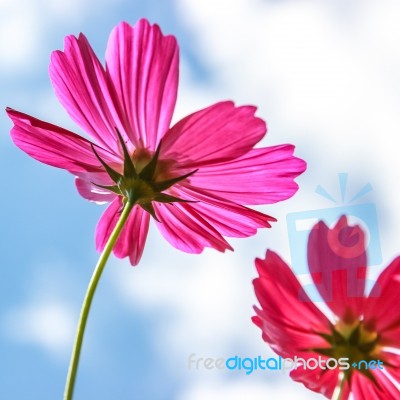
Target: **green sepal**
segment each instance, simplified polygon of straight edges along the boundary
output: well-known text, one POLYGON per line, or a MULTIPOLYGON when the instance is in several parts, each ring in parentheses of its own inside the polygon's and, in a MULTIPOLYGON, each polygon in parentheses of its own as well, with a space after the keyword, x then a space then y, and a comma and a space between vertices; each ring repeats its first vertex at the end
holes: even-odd
POLYGON ((378 335, 375 339, 370 342, 363 344, 359 346, 360 350, 365 353, 369 353, 373 351, 378 343, 379 341, 379 337, 378 335))
POLYGON ((352 346, 356 346, 359 344, 360 338, 360 325, 358 324, 357 326, 352 332, 348 340, 348 341, 352 346))
POLYGON ((318 335, 325 339, 329 344, 334 345, 338 345, 342 344, 342 345, 346 343, 346 339, 343 336, 343 335, 334 329, 332 329, 332 334, 320 333, 318 333, 318 335))
POLYGON ((198 169, 195 170, 182 176, 181 176, 169 179, 164 181, 158 182, 153 183, 153 185, 154 189, 161 192, 167 189, 178 182, 183 180, 189 177, 198 171, 198 169))
POLYGON ((173 203, 177 202, 184 203, 196 203, 197 201, 183 199, 162 192, 177 183, 189 177, 198 171, 197 169, 184 175, 158 182, 154 182, 161 146, 161 140, 153 156, 145 167, 138 173, 121 134, 117 128, 115 128, 122 148, 124 160, 123 171, 123 175, 118 172, 108 165, 98 154, 93 143, 91 146, 93 152, 109 176, 116 185, 103 185, 92 182, 95 186, 112 192, 122 197, 123 204, 120 211, 121 213, 127 203, 138 204, 142 209, 150 214, 156 221, 160 222, 156 215, 155 209, 152 202, 155 201, 162 203, 173 203))
POLYGON ((157 165, 159 155, 161 146, 161 140, 153 156, 149 162, 142 170, 139 174, 139 177, 144 180, 149 182, 153 180, 157 165))
POLYGON ((118 186, 116 185, 103 185, 97 184, 93 182, 90 182, 95 186, 108 190, 115 193, 119 195, 121 195, 121 192, 118 186))
POLYGON ((110 177, 115 183, 119 184, 123 178, 123 175, 113 169, 107 164, 103 161, 95 149, 93 144, 91 142, 91 147, 96 157, 105 169, 108 174, 110 177))
POLYGON ((334 353, 332 348, 314 348, 310 350, 313 352, 318 352, 316 353, 321 354, 327 356, 332 357, 334 353))
POLYGON ((136 178, 137 174, 136 170, 125 143, 121 134, 117 128, 115 128, 122 148, 124 157, 124 176, 126 177, 130 176, 136 178))
POLYGON ((140 204, 141 207, 153 217, 156 221, 161 223, 161 222, 157 217, 155 213, 155 210, 153 204, 151 202, 147 202, 149 203, 140 204))
POLYGON ((154 201, 165 203, 179 202, 184 203, 195 203, 198 201, 187 200, 176 197, 168 194, 162 193, 157 193, 154 198, 154 201))

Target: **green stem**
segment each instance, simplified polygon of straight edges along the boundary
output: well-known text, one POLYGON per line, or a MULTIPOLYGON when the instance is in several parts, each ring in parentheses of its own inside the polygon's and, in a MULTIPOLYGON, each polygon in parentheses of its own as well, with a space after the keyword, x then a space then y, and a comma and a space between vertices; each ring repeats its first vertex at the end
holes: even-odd
POLYGON ((132 202, 127 202, 116 225, 107 242, 94 270, 92 277, 89 283, 85 297, 82 306, 71 357, 69 366, 64 395, 64 400, 72 400, 73 396, 74 388, 82 344, 86 325, 92 301, 99 281, 102 273, 113 248, 121 232, 134 205, 132 202))
POLYGON ((341 373, 339 376, 339 380, 337 385, 334 391, 332 398, 332 400, 341 400, 343 396, 344 390, 344 384, 347 378, 347 374, 342 372, 341 373))

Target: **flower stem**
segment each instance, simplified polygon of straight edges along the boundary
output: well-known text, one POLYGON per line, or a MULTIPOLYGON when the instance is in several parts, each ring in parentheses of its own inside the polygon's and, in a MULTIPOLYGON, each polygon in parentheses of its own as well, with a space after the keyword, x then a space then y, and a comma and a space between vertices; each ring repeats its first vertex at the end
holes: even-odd
POLYGON ((347 376, 345 373, 342 372, 339 374, 338 383, 336 387, 332 396, 332 400, 342 400, 342 399, 344 392, 344 384, 346 380, 347 376))
POLYGON ((70 361, 64 394, 64 400, 72 400, 82 344, 86 325, 89 314, 92 301, 99 281, 102 273, 113 248, 121 232, 134 205, 134 202, 127 202, 124 207, 120 217, 103 250, 99 258, 88 286, 82 306, 78 323, 75 339, 70 361))

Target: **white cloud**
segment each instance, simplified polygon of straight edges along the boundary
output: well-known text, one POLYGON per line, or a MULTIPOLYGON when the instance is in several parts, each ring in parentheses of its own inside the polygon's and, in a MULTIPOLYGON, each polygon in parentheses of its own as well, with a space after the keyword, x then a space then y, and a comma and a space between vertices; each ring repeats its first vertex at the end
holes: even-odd
POLYGON ((107 0, 95 1, 91 0, 71 0, 67 1, 49 0, 0 0, 0 51, 1 57, 0 70, 9 73, 14 73, 20 70, 31 69, 35 65, 38 55, 42 54, 42 50, 49 32, 57 31, 61 26, 65 25, 70 27, 71 32, 86 19, 88 15, 93 15, 93 12, 99 13, 111 7, 115 7, 117 1, 107 0))
MULTIPOLYGON (((26 296, 18 303, 9 308, 0 322, 1 329, 8 337, 10 341, 14 341, 24 345, 33 345, 46 352, 51 356, 64 362, 68 359, 73 341, 79 310, 71 303, 76 287, 76 283, 69 267, 60 260, 59 256, 55 256, 54 261, 38 262, 32 269, 32 275, 27 277, 28 284, 25 289, 26 296)), ((49 252, 45 258, 51 260, 49 252)))
POLYGON ((0 70, 11 71, 21 69, 28 68, 40 46, 40 21, 38 17, 38 13, 32 2, 23 0, 17 1, 4 1, 0 3, 0 53, 2 56, 0 66, 0 70))
POLYGON ((178 89, 179 91, 176 106, 174 112, 172 124, 173 124, 188 115, 211 105, 223 99, 222 94, 219 93, 217 89, 210 84, 201 83, 197 82, 193 74, 187 61, 182 55, 180 59, 179 84, 178 89))
POLYGON ((43 303, 32 304, 10 311, 4 322, 10 339, 18 342, 37 345, 43 348, 53 355, 57 356, 59 355, 63 356, 70 351, 71 342, 74 332, 74 327, 75 319, 72 311, 67 304, 53 302, 43 303))
POLYGON ((288 382, 282 390, 281 386, 250 382, 245 380, 240 381, 218 382, 211 384, 199 384, 189 387, 177 400, 240 400, 247 399, 260 400, 280 398, 302 400, 319 399, 323 399, 324 397, 311 393, 297 384, 288 382))
POLYGON ((42 0, 41 8, 46 10, 50 14, 54 17, 60 19, 71 19, 75 18, 79 22, 84 16, 83 10, 85 10, 87 1, 71 0, 67 1, 49 0, 42 0))
MULTIPOLYGON (((242 280, 250 281, 249 275, 254 273, 251 265, 244 267, 240 264, 241 255, 231 253, 221 254, 209 249, 200 256, 188 255, 171 248, 164 248, 163 243, 155 261, 149 263, 149 258, 145 256, 140 266, 130 271, 119 267, 114 269, 113 276, 118 293, 132 306, 155 313, 159 311, 161 305, 172 317, 163 322, 164 340, 160 350, 168 356, 171 347, 180 349, 180 360, 185 359, 188 353, 205 351, 226 352, 240 332, 237 328, 237 319, 242 318, 250 325, 252 294, 249 286, 242 288, 242 280), (238 304, 238 295, 244 301, 238 304), (165 346, 166 341, 170 346, 165 346)), ((155 240, 150 239, 150 246, 155 247, 155 240)), ((156 244, 160 248, 160 238, 156 244)))

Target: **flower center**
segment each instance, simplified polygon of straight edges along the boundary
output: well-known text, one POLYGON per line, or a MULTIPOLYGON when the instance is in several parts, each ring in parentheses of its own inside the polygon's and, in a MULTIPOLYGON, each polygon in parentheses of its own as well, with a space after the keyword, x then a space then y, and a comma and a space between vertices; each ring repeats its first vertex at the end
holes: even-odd
POLYGON ((196 172, 196 170, 184 175, 175 177, 168 177, 167 168, 167 162, 159 159, 161 144, 161 140, 153 156, 147 150, 135 150, 133 157, 129 154, 124 141, 118 130, 117 131, 124 157, 123 172, 122 174, 115 170, 101 159, 93 145, 91 146, 94 153, 114 183, 114 185, 106 186, 94 183, 95 185, 113 192, 123 197, 123 203, 129 202, 141 206, 144 210, 148 212, 157 220, 152 201, 165 203, 182 202, 189 202, 188 200, 184 200, 163 192, 177 183, 187 178, 196 172))
POLYGON ((350 365, 350 369, 344 372, 349 376, 355 370, 365 375, 371 379, 373 378, 368 366, 371 361, 380 361, 378 357, 380 348, 379 343, 379 336, 377 332, 366 329, 362 321, 357 320, 350 324, 340 321, 331 326, 331 334, 320 334, 332 347, 326 348, 313 349, 318 353, 338 360, 341 358, 347 358, 350 365))

